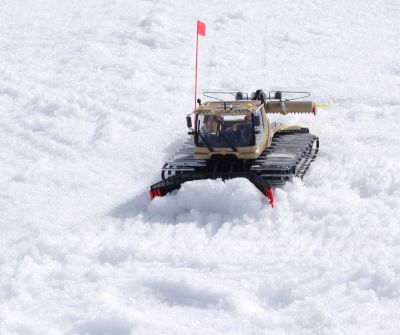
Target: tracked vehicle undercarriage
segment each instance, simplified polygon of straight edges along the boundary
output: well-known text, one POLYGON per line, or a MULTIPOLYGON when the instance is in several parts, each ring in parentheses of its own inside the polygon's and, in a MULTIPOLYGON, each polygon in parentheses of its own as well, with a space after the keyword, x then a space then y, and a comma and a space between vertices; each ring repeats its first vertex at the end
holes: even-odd
POLYGON ((162 181, 151 186, 150 195, 152 199, 157 196, 162 196, 174 190, 179 189, 182 183, 193 180, 210 179, 229 179, 241 177, 246 178, 268 197, 272 207, 274 203, 273 188, 281 186, 295 177, 302 178, 307 171, 311 163, 315 159, 319 149, 319 140, 317 136, 310 134, 307 128, 295 126, 289 126, 279 123, 270 123, 267 114, 272 113, 309 113, 316 114, 316 107, 314 103, 309 101, 295 101, 282 98, 282 92, 274 92, 272 99, 259 89, 253 95, 253 99, 244 99, 241 91, 235 94, 240 100, 199 103, 199 107, 195 115, 195 125, 193 130, 190 116, 187 117, 187 125, 192 130, 188 133, 193 137, 186 141, 170 160, 165 163, 162 169, 162 181))

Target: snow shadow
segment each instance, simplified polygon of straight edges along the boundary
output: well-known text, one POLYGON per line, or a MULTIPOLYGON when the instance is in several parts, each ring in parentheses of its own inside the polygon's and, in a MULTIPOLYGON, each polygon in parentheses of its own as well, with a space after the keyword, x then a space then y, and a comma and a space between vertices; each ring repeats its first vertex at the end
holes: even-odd
POLYGON ((133 198, 112 210, 110 215, 119 219, 138 218, 145 222, 173 224, 186 223, 195 223, 201 226, 209 225, 214 229, 218 229, 226 222, 233 224, 240 224, 253 222, 263 216, 262 212, 268 210, 269 206, 264 196, 247 180, 243 178, 238 178, 223 182, 222 180, 205 180, 188 182, 183 184, 180 190, 167 195, 161 198, 156 198, 152 201, 150 201, 148 192, 141 193, 133 198))
POLYGON ((132 333, 132 324, 127 320, 120 317, 114 317, 107 316, 103 317, 100 317, 85 321, 80 324, 77 328, 77 334, 84 335, 88 334, 95 335, 102 335, 106 334, 111 335, 128 335, 132 333))
POLYGON ((226 303, 224 294, 218 293, 205 288, 196 287, 182 280, 174 282, 175 281, 161 280, 155 280, 144 283, 152 292, 155 295, 164 302, 170 305, 175 305, 199 308, 202 309, 206 309, 212 306, 218 306, 225 305, 226 303))

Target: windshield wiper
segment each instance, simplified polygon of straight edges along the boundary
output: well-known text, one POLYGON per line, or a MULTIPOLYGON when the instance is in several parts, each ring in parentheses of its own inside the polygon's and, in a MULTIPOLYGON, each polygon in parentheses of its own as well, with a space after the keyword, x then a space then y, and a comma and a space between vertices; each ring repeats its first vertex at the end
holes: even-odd
POLYGON ((223 135, 221 131, 219 134, 222 138, 223 136, 223 138, 229 146, 234 152, 237 152, 237 148, 230 142, 224 134, 223 135))
POLYGON ((206 139, 201 132, 198 132, 198 136, 199 135, 203 142, 211 152, 214 152, 214 149, 206 139))

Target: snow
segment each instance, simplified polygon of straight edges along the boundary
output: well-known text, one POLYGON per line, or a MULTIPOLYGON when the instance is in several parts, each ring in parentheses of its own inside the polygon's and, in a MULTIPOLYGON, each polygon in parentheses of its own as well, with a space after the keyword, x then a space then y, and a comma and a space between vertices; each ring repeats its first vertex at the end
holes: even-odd
POLYGON ((398 161, 400 112, 400 34, 398 1, 286 1, 274 2, 102 0, 98 1, 3 1, 0 13, 0 267, 0 334, 83 334, 398 334, 400 309, 400 167, 398 161), (306 126, 320 138, 320 153, 303 181, 297 180, 275 191, 275 206, 272 210, 262 194, 244 179, 185 183, 180 191, 150 202, 148 186, 159 180, 161 165, 187 137, 184 117, 193 107, 195 22, 199 18, 207 24, 207 37, 200 37, 199 88, 223 88, 247 91, 280 87, 310 90, 315 101, 330 104, 332 108, 319 110, 317 116, 292 115, 273 118, 306 126))

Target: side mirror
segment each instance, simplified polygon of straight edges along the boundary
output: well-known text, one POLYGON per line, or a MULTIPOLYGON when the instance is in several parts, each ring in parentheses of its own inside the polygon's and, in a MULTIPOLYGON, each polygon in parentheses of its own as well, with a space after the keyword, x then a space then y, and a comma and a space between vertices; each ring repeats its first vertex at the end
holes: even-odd
POLYGON ((254 115, 253 119, 254 121, 254 125, 255 127, 259 127, 261 123, 260 115, 254 115))
POLYGON ((192 120, 190 116, 187 116, 186 118, 187 126, 188 128, 192 128, 192 120))

